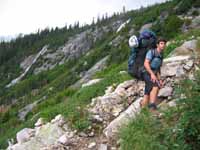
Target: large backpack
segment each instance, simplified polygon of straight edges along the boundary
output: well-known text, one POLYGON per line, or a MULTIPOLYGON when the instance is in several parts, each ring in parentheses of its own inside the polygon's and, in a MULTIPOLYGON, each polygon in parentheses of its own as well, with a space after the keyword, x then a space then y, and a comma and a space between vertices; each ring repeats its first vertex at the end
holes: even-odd
MULTIPOLYGON (((144 31, 140 33, 139 37, 137 38, 138 40, 138 46, 132 46, 131 44, 131 50, 130 55, 128 61, 128 73, 133 77, 137 79, 142 80, 142 73, 144 70, 144 62, 146 54, 149 49, 155 49, 156 47, 156 36, 154 32, 150 30, 144 30, 144 31)), ((130 42, 129 45, 130 47, 130 42)))

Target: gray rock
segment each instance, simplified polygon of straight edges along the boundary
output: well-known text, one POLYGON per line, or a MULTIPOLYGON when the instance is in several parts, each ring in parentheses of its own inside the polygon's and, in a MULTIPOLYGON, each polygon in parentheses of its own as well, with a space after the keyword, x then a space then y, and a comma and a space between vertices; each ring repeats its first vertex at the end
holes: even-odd
POLYGON ((11 148, 14 144, 14 139, 12 138, 7 140, 8 144, 8 148, 6 149, 11 150, 11 148))
POLYGON ((122 126, 127 124, 128 122, 136 117, 136 113, 137 114, 139 113, 141 108, 140 107, 140 101, 143 99, 141 98, 138 99, 128 107, 128 109, 124 111, 124 112, 120 114, 120 116, 115 119, 105 128, 103 132, 109 140, 110 139, 116 139, 118 135, 119 130, 122 126))
POLYGON ((93 142, 89 144, 88 147, 90 149, 94 148, 96 145, 96 144, 97 143, 93 142))
POLYGON ((98 115, 93 115, 92 118, 93 116, 92 120, 93 118, 93 122, 103 122, 103 119, 98 115))
POLYGON ((35 124, 35 127, 38 127, 44 125, 45 123, 43 118, 39 118, 35 124))
POLYGON ((120 71, 119 74, 127 74, 127 71, 120 71))
POLYGON ((58 142, 64 145, 72 145, 74 142, 74 138, 73 140, 74 134, 73 132, 66 132, 65 134, 61 136, 58 140, 58 142))
POLYGON ((17 133, 16 138, 18 143, 21 144, 26 142, 30 140, 30 138, 34 136, 35 132, 35 130, 33 129, 27 128, 25 128, 23 129, 17 133))
POLYGON ((164 22, 167 17, 169 16, 169 12, 167 11, 162 11, 159 17, 160 22, 164 22))
POLYGON ((111 45, 115 47, 118 47, 120 44, 124 39, 125 38, 119 35, 108 44, 111 45))
POLYGON ((161 89, 160 90, 158 94, 158 97, 167 97, 172 96, 173 92, 173 88, 171 87, 165 87, 161 89))
POLYGON ((19 110, 18 114, 19 120, 20 120, 24 121, 25 119, 25 118, 29 112, 31 112, 34 107, 37 106, 37 102, 33 102, 35 103, 30 104, 19 110))
POLYGON ((21 81, 21 80, 28 72, 32 66, 32 65, 36 63, 36 62, 39 58, 40 57, 47 51, 48 45, 45 45, 42 49, 35 57, 33 60, 33 61, 30 62, 30 64, 23 64, 25 67, 25 65, 28 66, 25 70, 20 76, 13 80, 7 85, 6 84, 6 88, 8 88, 16 84, 21 81))
POLYGON ((80 132, 79 135, 81 137, 88 137, 88 135, 86 133, 82 132, 80 132))
POLYGON ((66 121, 62 115, 61 114, 57 115, 53 120, 52 118, 51 123, 55 123, 59 126, 62 127, 66 122, 66 121))
POLYGON ((127 99, 132 99, 134 102, 135 98, 135 95, 139 95, 137 94, 144 90, 144 82, 140 81, 140 82, 135 81, 137 80, 128 80, 118 85, 115 90, 113 88, 115 87, 111 86, 109 87, 113 89, 112 90, 108 92, 108 89, 106 89, 105 95, 97 97, 92 99, 92 103, 89 106, 88 111, 92 114, 93 118, 97 118, 96 120, 100 120, 99 122, 105 121, 108 122, 114 117, 116 117, 120 115, 120 113, 126 109, 126 102, 128 105, 127 99), (101 119, 97 119, 99 118, 101 118, 101 119))
POLYGON ((171 101, 168 103, 169 107, 173 107, 177 106, 176 100, 172 100, 174 101, 171 101))
POLYGON ((98 62, 91 68, 87 71, 83 77, 73 85, 70 87, 75 88, 80 87, 81 85, 87 82, 92 79, 92 77, 97 71, 101 71, 102 70, 106 67, 106 63, 108 59, 108 56, 105 57, 98 62))
POLYGON ((190 28, 200 28, 200 15, 196 17, 192 20, 191 26, 190 24, 190 28))
POLYGON ((186 71, 190 71, 192 68, 194 64, 194 62, 195 61, 191 60, 187 62, 186 63, 183 67, 186 71))
POLYGON ((183 67, 185 63, 187 63, 191 58, 191 56, 187 56, 189 55, 185 56, 179 56, 171 57, 166 59, 165 58, 163 62, 164 62, 162 67, 161 70, 161 76, 164 77, 171 77, 173 76, 180 77, 186 74, 186 73, 183 67))
POLYGON ((108 150, 108 146, 105 144, 100 144, 98 150, 108 150))
POLYGON ((114 91, 114 87, 112 86, 110 86, 108 87, 107 88, 105 91, 105 94, 109 94, 113 92, 114 91))
POLYGON ((32 129, 25 131, 25 134, 20 134, 19 139, 20 139, 19 142, 11 147, 12 149, 13 150, 37 150, 42 149, 42 148, 47 146, 48 144, 48 147, 56 143, 59 138, 60 137, 65 133, 63 129, 56 124, 54 124, 48 123, 40 127, 38 127, 36 132, 35 135, 30 138, 29 133, 30 132, 35 131, 32 129), (28 140, 27 138, 28 136, 28 140), (24 142, 25 141, 27 142, 24 142))
POLYGON ((95 133, 93 131, 89 133, 88 136, 89 137, 94 137, 95 135, 95 133))
POLYGON ((20 68, 23 68, 21 69, 26 70, 27 67, 28 69, 28 65, 29 67, 32 63, 35 57, 35 55, 31 55, 27 57, 27 59, 26 57, 24 61, 20 63, 20 68))
POLYGON ((152 27, 153 23, 150 23, 143 25, 140 30, 139 32, 141 33, 142 32, 146 29, 150 29, 152 27))
POLYGON ((64 45, 53 51, 54 50, 49 50, 47 54, 42 57, 41 58, 37 63, 38 65, 34 70, 34 74, 37 74, 41 72, 42 71, 49 70, 53 69, 56 65, 60 65, 63 64, 68 61, 71 60, 79 58, 82 56, 87 54, 91 49, 97 40, 101 40, 105 35, 107 33, 110 31, 114 31, 115 30, 120 26, 121 22, 122 21, 118 21, 110 23, 106 26, 96 27, 93 29, 88 29, 78 34, 77 34, 70 38, 69 39, 64 45))
POLYGON ((197 46, 197 40, 189 40, 191 41, 187 41, 183 43, 180 47, 175 48, 175 50, 171 52, 169 56, 171 57, 176 56, 188 56, 197 55, 198 51, 197 46))
POLYGON ((82 84, 82 87, 90 86, 97 83, 101 81, 103 79, 94 79, 92 80, 91 80, 86 83, 82 84))

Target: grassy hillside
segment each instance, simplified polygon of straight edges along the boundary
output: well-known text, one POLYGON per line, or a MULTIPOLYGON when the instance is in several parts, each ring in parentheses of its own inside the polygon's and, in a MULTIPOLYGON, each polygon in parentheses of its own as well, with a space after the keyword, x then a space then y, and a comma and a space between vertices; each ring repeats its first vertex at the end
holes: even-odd
MULTIPOLYGON (((129 54, 129 48, 127 43, 129 36, 129 31, 134 28, 136 35, 143 24, 154 22, 152 29, 156 32, 157 35, 166 37, 169 40, 174 40, 176 41, 168 46, 165 53, 165 57, 176 47, 182 44, 183 40, 187 40, 192 36, 200 36, 199 30, 192 30, 188 33, 182 34, 180 29, 183 24, 188 21, 177 18, 177 15, 187 12, 192 6, 199 7, 199 0, 190 0, 190 4, 186 9, 184 4, 189 2, 187 1, 174 0, 162 4, 158 4, 137 10, 131 11, 124 14, 116 14, 109 18, 100 19, 96 24, 88 25, 81 27, 77 24, 72 27, 65 27, 61 29, 46 29, 35 34, 30 34, 7 43, 0 43, 0 77, 2 80, 0 83, 0 104, 4 106, 0 113, 0 148, 5 148, 7 139, 14 137, 19 130, 25 127, 33 127, 36 120, 40 117, 44 117, 48 121, 58 114, 63 114, 67 119, 72 127, 80 131, 85 130, 91 123, 85 110, 85 106, 90 103, 92 98, 103 94, 106 87, 112 84, 118 84, 123 81, 127 80, 132 78, 127 74, 118 74, 122 70, 127 70, 127 62, 129 54), (72 60, 51 70, 42 72, 38 75, 34 75, 30 72, 26 78, 14 86, 8 89, 4 88, 10 81, 19 75, 22 71, 19 66, 20 62, 26 57, 32 54, 36 54, 44 45, 49 44, 53 50, 61 46, 73 35, 97 26, 104 26, 117 20, 121 20, 125 21, 131 17, 131 22, 123 29, 118 34, 114 31, 110 32, 101 40, 96 42, 89 54, 77 59, 72 60), (93 78, 103 78, 102 81, 94 85, 88 87, 73 89, 68 87, 75 83, 80 77, 80 73, 89 69, 98 61, 108 55, 109 58, 106 69, 96 74, 93 78), (45 95, 46 99, 39 104, 28 115, 25 121, 20 121, 17 115, 19 110, 25 106, 44 97, 45 95), (119 36, 124 37, 117 48, 109 43, 119 36), (160 22, 159 18, 161 13, 168 11, 168 15, 164 22, 160 22), (173 9, 178 5, 178 9, 173 9), (18 102, 11 105, 16 100, 18 102), (83 64, 87 61, 86 65, 83 64)), ((140 142, 145 142, 144 147, 136 147, 139 149, 144 149, 149 145, 153 148, 159 149, 164 148, 158 143, 151 142, 163 136, 169 136, 168 130, 165 127, 167 121, 170 122, 176 115, 174 114, 183 112, 189 108, 184 108, 180 110, 171 110, 167 113, 169 118, 164 119, 162 124, 160 123, 154 126, 157 122, 150 117, 146 111, 139 117, 138 124, 133 122, 122 132, 123 145, 124 149, 131 149, 130 142, 140 146, 140 142), (157 127, 161 130, 154 137, 150 138, 151 133, 155 132, 157 127), (127 136, 129 132, 134 132, 138 139, 127 136), (144 138, 139 136, 142 133, 148 131, 144 138), (159 134, 164 131, 162 135, 159 134), (138 132, 135 131, 137 128, 138 132)), ((171 129, 177 120, 171 122, 171 129)), ((170 145, 172 141, 162 141, 170 145)), ((186 128, 180 126, 185 129, 190 129, 186 128)), ((182 142, 180 138, 180 144, 182 142)))

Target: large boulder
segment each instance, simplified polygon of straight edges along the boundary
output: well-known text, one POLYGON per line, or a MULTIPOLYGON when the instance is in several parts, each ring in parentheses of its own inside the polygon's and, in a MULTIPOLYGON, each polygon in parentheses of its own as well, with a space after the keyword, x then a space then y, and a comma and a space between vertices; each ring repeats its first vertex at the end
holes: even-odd
POLYGON ((191 60, 192 59, 191 57, 187 55, 188 56, 178 56, 170 57, 166 59, 164 59, 162 68, 161 69, 161 76, 166 78, 167 77, 174 77, 172 76, 179 77, 184 76, 186 74, 186 70, 184 69, 184 65, 188 63, 187 62, 191 60))
POLYGON ((128 80, 118 85, 115 90, 112 90, 112 92, 108 91, 108 89, 106 89, 105 95, 97 97, 92 99, 92 102, 88 107, 89 112, 93 114, 93 120, 100 122, 104 122, 102 121, 108 122, 112 120, 114 118, 120 115, 120 113, 124 111, 126 108, 130 100, 133 102, 137 97, 141 95, 142 96, 144 92, 144 82, 140 81, 138 82, 135 80, 128 80))
POLYGON ((187 41, 183 43, 180 47, 178 47, 172 52, 171 52, 169 56, 171 57, 178 56, 194 56, 198 54, 200 54, 199 52, 200 52, 197 47, 197 40, 190 40, 192 41, 187 41))
POLYGON ((31 139, 28 132, 32 131, 32 129, 30 130, 24 129, 18 134, 17 135, 17 139, 18 143, 9 148, 13 150, 37 150, 41 149, 47 145, 51 145, 56 143, 58 138, 60 137, 65 133, 63 129, 56 124, 47 123, 39 128, 36 129, 38 130, 35 135, 34 137, 33 135, 31 139))
POLYGON ((26 142, 30 140, 30 138, 34 136, 35 132, 35 130, 33 129, 27 128, 25 128, 23 129, 17 133, 16 138, 18 143, 21 144, 26 142))
POLYGON ((73 139, 74 135, 75 132, 70 129, 66 123, 63 116, 59 114, 49 123, 44 124, 42 118, 39 118, 35 125, 35 129, 26 128, 18 132, 16 136, 17 140, 17 143, 8 147, 9 150, 38 150, 44 148, 49 148, 54 145, 55 146, 57 145, 58 147, 58 143, 66 144, 67 142, 69 143, 77 139, 73 139))
POLYGON ((45 124, 45 123, 43 118, 39 118, 35 124, 35 127, 39 127, 45 124))
POLYGON ((108 139, 116 139, 120 128, 123 126, 128 124, 130 120, 134 119, 138 113, 139 113, 141 108, 140 107, 140 101, 143 99, 141 98, 138 99, 133 103, 123 112, 115 119, 105 128, 103 132, 104 132, 104 133, 108 139))
POLYGON ((172 96, 173 92, 173 88, 172 87, 168 87, 166 85, 164 88, 160 89, 159 94, 158 92, 158 97, 167 97, 165 98, 172 96))

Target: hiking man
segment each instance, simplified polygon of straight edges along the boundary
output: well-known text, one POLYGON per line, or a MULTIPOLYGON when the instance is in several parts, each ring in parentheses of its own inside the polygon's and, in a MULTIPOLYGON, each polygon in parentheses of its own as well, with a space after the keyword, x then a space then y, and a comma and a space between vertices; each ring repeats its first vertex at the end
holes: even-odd
POLYGON ((157 96, 160 88, 163 86, 163 82, 160 77, 160 69, 162 64, 163 56, 163 51, 165 48, 166 44, 166 40, 162 38, 160 38, 159 40, 158 38, 156 45, 157 47, 154 49, 149 50, 146 54, 146 56, 144 62, 144 66, 145 70, 143 74, 143 79, 145 82, 144 98, 143 99, 141 102, 141 106, 143 107, 147 105, 148 103, 148 107, 153 111, 157 109, 157 105, 156 104, 157 100, 157 96))

